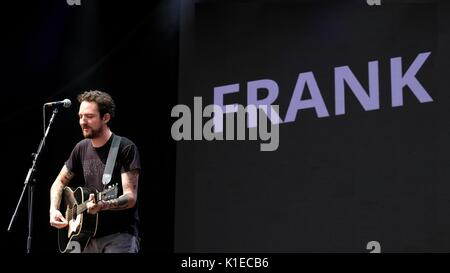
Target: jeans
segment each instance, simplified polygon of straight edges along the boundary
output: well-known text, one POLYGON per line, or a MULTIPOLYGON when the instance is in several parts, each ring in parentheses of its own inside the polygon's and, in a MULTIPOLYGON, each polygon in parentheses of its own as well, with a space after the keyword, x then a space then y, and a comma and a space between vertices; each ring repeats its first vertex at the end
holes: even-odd
POLYGON ((82 253, 137 253, 139 250, 139 238, 135 236, 128 233, 117 233, 97 238, 91 238, 88 244, 82 253))

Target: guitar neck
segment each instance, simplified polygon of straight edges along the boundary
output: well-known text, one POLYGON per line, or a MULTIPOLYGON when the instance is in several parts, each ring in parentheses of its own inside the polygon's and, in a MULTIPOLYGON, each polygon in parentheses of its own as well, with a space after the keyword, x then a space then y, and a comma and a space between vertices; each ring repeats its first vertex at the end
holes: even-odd
MULTIPOLYGON (((66 219, 70 221, 70 220, 75 218, 78 216, 77 215, 81 214, 87 210, 87 204, 90 200, 85 200, 85 201, 75 205, 71 207, 68 207, 65 214, 66 215, 66 219)), ((99 193, 95 193, 96 198, 95 199, 97 202, 102 200, 106 201, 117 197, 118 190, 117 188, 117 184, 113 186, 104 191, 99 193)))
MULTIPOLYGON (((83 212, 87 210, 87 203, 90 201, 88 200, 85 201, 81 203, 76 206, 76 215, 82 214, 83 212)), ((99 202, 100 200, 101 195, 102 194, 98 193, 96 198, 99 202)), ((71 218, 70 215, 69 218, 71 218)))
MULTIPOLYGON (((87 210, 87 204, 89 201, 89 199, 79 204, 77 208, 77 214, 80 214, 87 210)), ((98 195, 96 196, 95 196, 94 200, 101 201, 101 193, 97 193, 94 195, 98 195)))
POLYGON ((85 201, 77 206, 77 215, 82 213, 87 210, 87 203, 90 201, 86 200, 88 201, 85 201))

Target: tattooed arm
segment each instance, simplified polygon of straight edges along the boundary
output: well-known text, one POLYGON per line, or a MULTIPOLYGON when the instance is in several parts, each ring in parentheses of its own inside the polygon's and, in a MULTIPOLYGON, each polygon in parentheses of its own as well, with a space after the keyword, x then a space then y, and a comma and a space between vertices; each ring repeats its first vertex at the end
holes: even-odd
POLYGON ((51 187, 50 194, 50 225, 59 228, 63 228, 67 226, 67 222, 65 218, 64 218, 59 210, 60 202, 61 202, 62 194, 64 187, 68 185, 71 179, 73 178, 74 174, 64 165, 51 187))
POLYGON ((132 208, 135 206, 137 198, 137 193, 139 174, 139 170, 133 170, 128 172, 122 173, 122 181, 123 193, 120 197, 106 202, 102 210, 118 210, 132 208))
POLYGON ((90 199, 92 202, 87 203, 88 213, 95 214, 103 210, 120 210, 132 208, 135 206, 137 198, 137 194, 139 174, 139 170, 136 169, 128 172, 122 173, 121 177, 122 181, 123 194, 118 198, 107 201, 101 201, 96 204, 93 201, 94 197, 91 193, 90 199))

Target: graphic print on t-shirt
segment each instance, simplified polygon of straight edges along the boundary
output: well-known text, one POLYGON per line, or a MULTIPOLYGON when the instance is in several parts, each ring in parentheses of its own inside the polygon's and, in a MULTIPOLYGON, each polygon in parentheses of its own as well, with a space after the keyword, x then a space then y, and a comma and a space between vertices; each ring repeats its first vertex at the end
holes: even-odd
MULTIPOLYGON (((83 169, 83 174, 86 182, 87 181, 97 181, 99 178, 99 174, 101 174, 104 172, 105 164, 103 164, 100 160, 96 159, 85 159, 82 161, 83 169)), ((99 185, 101 183, 95 183, 96 185, 98 184, 99 185)))

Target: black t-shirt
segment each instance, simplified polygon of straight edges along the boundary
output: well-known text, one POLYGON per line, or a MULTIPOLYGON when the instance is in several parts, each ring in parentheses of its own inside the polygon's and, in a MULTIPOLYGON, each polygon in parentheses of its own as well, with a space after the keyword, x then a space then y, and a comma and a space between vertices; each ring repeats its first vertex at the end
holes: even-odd
MULTIPOLYGON (((84 179, 84 187, 88 187, 96 190, 100 192, 105 189, 102 179, 108 156, 113 137, 111 136, 106 144, 98 148, 94 148, 90 139, 85 139, 76 144, 69 158, 65 163, 66 167, 76 175, 82 174, 84 179)), ((137 205, 131 209, 119 210, 108 210, 99 212, 98 217, 98 224, 95 238, 119 232, 126 232, 138 236, 138 223, 139 221, 137 205)), ((118 196, 122 195, 123 191, 121 181, 121 173, 141 168, 139 154, 137 147, 132 141, 122 136, 111 180, 108 185, 118 184, 118 196)))

